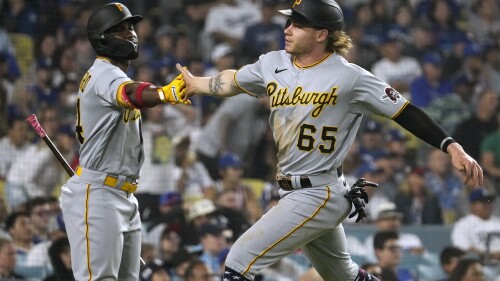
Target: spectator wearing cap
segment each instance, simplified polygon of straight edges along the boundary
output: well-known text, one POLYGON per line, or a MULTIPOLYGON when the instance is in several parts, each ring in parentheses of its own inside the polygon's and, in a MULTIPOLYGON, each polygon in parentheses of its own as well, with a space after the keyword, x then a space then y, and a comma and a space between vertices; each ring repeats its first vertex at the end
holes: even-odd
POLYGON ((218 164, 220 179, 216 181, 215 186, 217 194, 218 200, 223 199, 222 194, 235 200, 231 207, 235 209, 235 210, 247 213, 248 218, 253 222, 260 218, 261 212, 258 200, 250 187, 242 183, 242 179, 244 171, 242 166, 242 162, 239 156, 236 154, 228 152, 223 155, 219 158, 218 164), (230 192, 224 192, 226 191, 232 191, 230 192))
POLYGON ((199 259, 204 262, 207 267, 212 274, 217 275, 217 278, 213 281, 220 280, 222 264, 220 262, 219 256, 222 251, 227 248, 226 238, 224 235, 224 229, 220 225, 212 223, 206 223, 201 225, 199 234, 200 236, 200 241, 203 249, 199 259))
POLYGON ((235 67, 236 58, 235 53, 236 55, 234 48, 230 44, 226 43, 221 43, 216 45, 212 51, 211 56, 211 61, 214 67, 209 68, 204 72, 204 76, 211 77, 223 70, 227 69, 231 69, 235 67))
MULTIPOLYGON (((400 231, 402 218, 404 214, 397 210, 397 206, 392 202, 386 202, 378 205, 375 224, 377 231, 395 231, 398 235, 397 241, 399 246, 404 250, 405 254, 415 255, 419 256, 423 254, 425 250, 423 243, 417 235, 400 231)), ((376 256, 374 250, 373 252, 374 235, 372 234, 366 238, 364 243, 366 248, 367 259, 371 261, 376 261, 376 256)))
POLYGON ((425 111, 438 123, 447 131, 451 133, 455 131, 457 125, 471 116, 471 100, 474 90, 474 83, 468 80, 466 76, 462 75, 453 80, 453 93, 442 97, 438 97, 433 99, 425 111))
POLYGON ((53 105, 57 103, 58 99, 58 91, 53 85, 55 65, 52 60, 41 60, 36 63, 35 83, 33 88, 36 95, 37 101, 40 106, 49 105, 53 105))
POLYGON ((204 31, 207 40, 203 43, 207 47, 206 50, 211 51, 213 46, 219 43, 227 43, 235 48, 239 46, 247 27, 260 21, 261 17, 260 11, 257 5, 249 1, 224 0, 222 1, 218 1, 209 11, 205 20, 204 31))
POLYGON ((416 225, 425 224, 443 224, 442 214, 438 199, 430 191, 425 184, 425 169, 421 167, 414 167, 407 176, 406 180, 400 188, 396 196, 394 201, 397 207, 397 210, 403 214, 402 219, 402 224, 412 224, 416 225))
POLYGON ((407 135, 400 129, 393 128, 389 130, 386 135, 386 147, 388 152, 388 156, 391 162, 391 165, 393 168, 394 173, 393 178, 400 184, 404 181, 407 171, 410 167, 415 166, 416 158, 416 152, 414 148, 410 148, 408 142, 411 141, 407 135))
POLYGON ((411 27, 410 35, 411 35, 410 43, 404 46, 402 50, 402 54, 412 57, 417 58, 423 57, 426 53, 433 52, 440 52, 440 50, 436 43, 436 39, 434 35, 434 31, 431 23, 427 20, 416 19, 414 23, 411 27))
POLYGON ((408 96, 408 90, 409 92, 411 82, 422 74, 422 69, 417 59, 408 56, 402 55, 400 43, 397 38, 390 34, 382 36, 380 43, 379 48, 382 57, 372 65, 371 71, 375 76, 379 77, 387 83, 398 92, 404 96, 408 96))
POLYGON ((155 48, 156 51, 152 57, 151 61, 153 62, 156 69, 159 70, 161 66, 173 67, 174 62, 173 54, 175 43, 176 29, 170 25, 164 25, 155 30, 154 36, 155 48))
POLYGON ((360 145, 359 152, 364 164, 375 165, 376 160, 388 154, 384 145, 384 136, 383 127, 381 123, 377 121, 373 120, 368 120, 362 128, 360 141, 360 145))
POLYGON ((273 22, 273 18, 276 14, 276 7, 278 0, 263 0, 261 6, 261 21, 246 28, 242 43, 242 53, 246 58, 247 61, 253 61, 257 60, 258 56, 265 53, 282 49, 284 46, 284 37, 283 26, 273 22))
POLYGON ((471 81, 477 85, 475 86, 484 85, 485 81, 484 72, 485 63, 483 59, 484 50, 481 46, 476 43, 472 41, 467 41, 460 43, 462 52, 461 54, 457 54, 457 58, 461 64, 458 67, 457 72, 452 74, 455 77, 465 75, 469 81, 471 81))
MULTIPOLYGON (((496 216, 492 215, 495 199, 495 195, 486 188, 483 187, 472 190, 469 195, 469 214, 457 221, 453 227, 451 234, 452 245, 468 253, 477 254, 484 258, 487 248, 487 238, 490 233, 500 233, 500 218, 496 216)), ((489 257, 494 261, 500 261, 500 236, 491 236, 489 248, 489 257)))
POLYGON ((212 200, 206 198, 191 202, 187 214, 187 225, 180 228, 180 235, 182 238, 182 245, 184 246, 192 253, 200 251, 200 232, 201 226, 207 223, 218 224, 226 228, 227 228, 228 219, 220 213, 217 207, 212 200))
POLYGON ((443 77, 442 67, 443 59, 439 53, 428 53, 423 56, 421 62, 423 74, 410 83, 410 89, 411 101, 414 105, 425 108, 435 99, 449 95, 453 93, 453 86, 450 80, 443 77))

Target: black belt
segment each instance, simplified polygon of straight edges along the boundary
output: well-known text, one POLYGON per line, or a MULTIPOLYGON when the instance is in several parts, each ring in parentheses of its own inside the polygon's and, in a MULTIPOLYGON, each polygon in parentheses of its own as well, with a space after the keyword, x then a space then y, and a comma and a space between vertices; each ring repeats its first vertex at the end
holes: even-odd
MULTIPOLYGON (((292 183, 292 177, 290 176, 277 176, 277 182, 281 189, 288 191, 294 190, 292 183)), ((308 188, 312 187, 312 184, 310 180, 307 176, 301 176, 300 178, 300 182, 301 188, 308 188)), ((343 172, 342 169, 342 165, 337 168, 337 177, 341 177, 343 172)))
MULTIPOLYGON (((289 190, 294 190, 292 183, 291 177, 289 176, 279 176, 278 178, 277 176, 277 181, 280 187, 284 190, 291 191, 289 190)), ((312 185, 310 179, 306 176, 301 176, 300 179, 300 184, 302 188, 308 188, 312 187, 312 185)))

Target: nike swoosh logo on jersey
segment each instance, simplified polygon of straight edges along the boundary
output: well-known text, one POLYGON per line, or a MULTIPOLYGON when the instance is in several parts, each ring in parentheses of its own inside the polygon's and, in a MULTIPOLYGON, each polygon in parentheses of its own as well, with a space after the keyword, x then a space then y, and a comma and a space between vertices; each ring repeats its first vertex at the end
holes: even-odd
POLYGON ((287 70, 287 68, 283 69, 280 69, 276 68, 274 72, 277 74, 286 70, 287 70))

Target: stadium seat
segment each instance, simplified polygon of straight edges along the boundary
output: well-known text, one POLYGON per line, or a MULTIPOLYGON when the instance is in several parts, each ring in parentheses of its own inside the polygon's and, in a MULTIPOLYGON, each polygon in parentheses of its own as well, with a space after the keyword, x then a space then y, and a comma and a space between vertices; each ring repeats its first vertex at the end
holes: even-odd
POLYGON ((22 75, 27 75, 30 67, 34 59, 34 44, 33 40, 29 35, 17 33, 8 33, 15 50, 15 56, 21 70, 22 75))

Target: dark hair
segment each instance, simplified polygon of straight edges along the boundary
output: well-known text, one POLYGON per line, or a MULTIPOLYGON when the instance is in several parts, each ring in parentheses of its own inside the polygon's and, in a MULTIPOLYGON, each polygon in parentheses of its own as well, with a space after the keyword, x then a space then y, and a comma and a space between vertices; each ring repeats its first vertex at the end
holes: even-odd
POLYGON ((440 263, 442 266, 446 264, 450 263, 451 259, 455 257, 461 258, 466 252, 456 247, 452 246, 448 246, 444 248, 443 248, 440 253, 440 263))
POLYGON ((18 212, 12 212, 7 218, 5 224, 5 228, 8 232, 11 228, 13 228, 19 216, 20 217, 28 217, 29 219, 29 216, 27 212, 20 211, 18 212))
POLYGON ((466 274, 470 267, 475 264, 480 264, 480 260, 473 258, 464 258, 459 261, 457 265, 451 273, 450 276, 449 281, 461 281, 466 274))
POLYGON ((47 198, 39 196, 29 200, 26 205, 27 209, 27 213, 30 215, 32 215, 32 213, 35 207, 47 204, 48 202, 47 198))
POLYGON ((185 280, 186 279, 193 277, 194 273, 195 270, 198 265, 202 265, 205 266, 205 263, 202 261, 198 259, 194 259, 190 261, 188 266, 187 267, 184 276, 185 280))
POLYGON ((375 234, 373 241, 373 245, 374 249, 383 249, 386 242, 386 241, 394 239, 397 240, 399 237, 398 233, 395 231, 380 231, 375 234))

